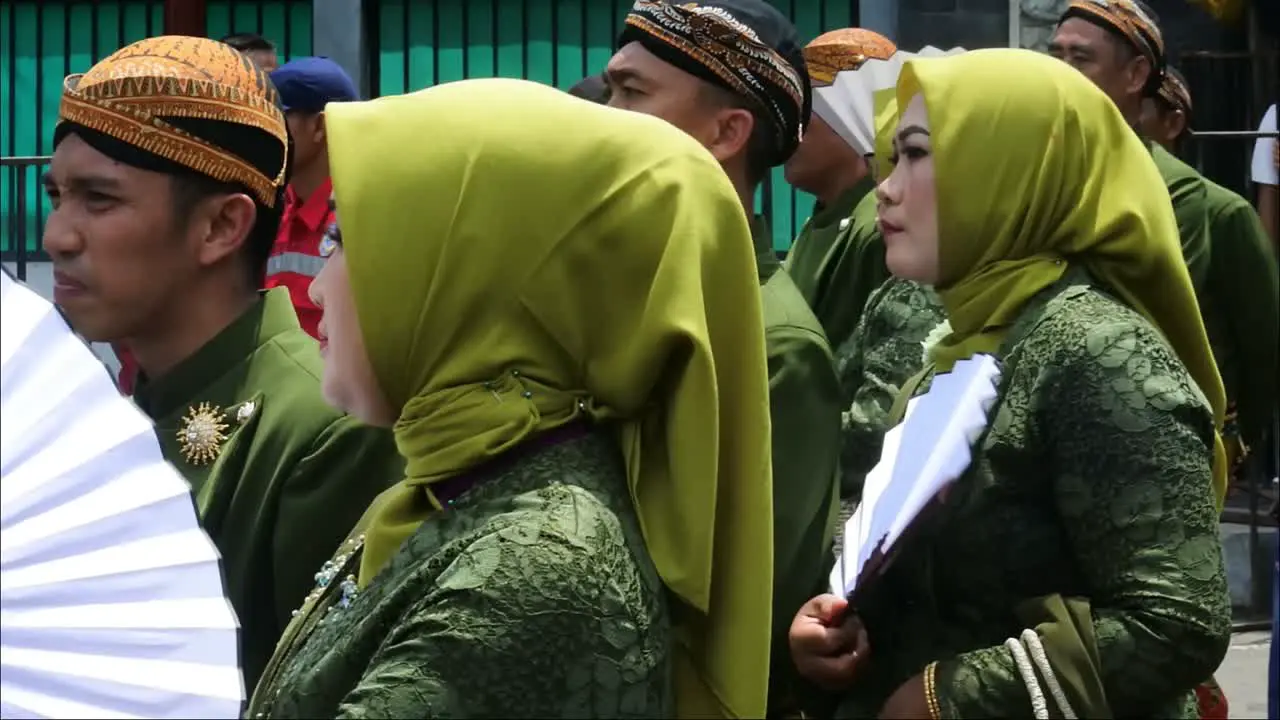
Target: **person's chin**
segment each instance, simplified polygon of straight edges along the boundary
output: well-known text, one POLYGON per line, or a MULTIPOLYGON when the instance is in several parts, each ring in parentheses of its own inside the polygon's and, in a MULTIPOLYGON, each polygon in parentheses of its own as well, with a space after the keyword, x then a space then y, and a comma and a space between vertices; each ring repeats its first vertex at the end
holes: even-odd
POLYGON ((351 413, 350 409, 345 401, 345 393, 343 393, 336 379, 332 377, 330 367, 326 364, 324 373, 321 384, 321 394, 326 403, 332 407, 344 413, 351 413))
POLYGON ((112 343, 120 340, 125 336, 109 324, 100 322, 95 313, 91 312, 75 303, 59 303, 57 307, 72 330, 88 343, 112 343))
POLYGON ((885 264, 890 273, 896 277, 917 282, 919 274, 917 264, 908 252, 900 246, 892 243, 886 243, 885 264))

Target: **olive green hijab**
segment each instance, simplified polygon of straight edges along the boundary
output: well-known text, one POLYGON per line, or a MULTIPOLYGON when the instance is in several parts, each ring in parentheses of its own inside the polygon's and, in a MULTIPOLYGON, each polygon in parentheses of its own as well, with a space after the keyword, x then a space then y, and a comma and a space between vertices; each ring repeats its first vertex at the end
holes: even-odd
MULTIPOLYGON (((946 372, 957 360, 981 352, 994 353, 1028 301, 1061 278, 1070 264, 1081 266, 1162 332, 1211 404, 1217 429, 1223 425, 1225 396, 1180 245, 1179 235, 1167 190, 1146 148, 1108 97, 1079 72, 1056 59, 1026 50, 990 49, 945 58, 912 60, 905 65, 897 89, 898 106, 904 108, 919 93, 929 113, 938 208, 940 280, 935 285, 954 332, 933 348, 936 369, 946 372)), ((1220 504, 1227 488, 1225 457, 1220 436, 1215 444, 1214 487, 1220 504)))
POLYGON ((533 82, 487 79, 451 83, 406 95, 328 106, 330 164, 351 287, 370 363, 387 400, 402 411, 394 429, 408 475, 370 508, 359 581, 367 585, 420 524, 439 509, 429 488, 576 418, 612 422, 647 547, 658 572, 680 604, 674 610, 677 707, 681 715, 764 717, 769 656, 772 538, 768 392, 760 302, 751 237, 738 197, 713 157, 693 140, 661 120, 590 103, 533 82))

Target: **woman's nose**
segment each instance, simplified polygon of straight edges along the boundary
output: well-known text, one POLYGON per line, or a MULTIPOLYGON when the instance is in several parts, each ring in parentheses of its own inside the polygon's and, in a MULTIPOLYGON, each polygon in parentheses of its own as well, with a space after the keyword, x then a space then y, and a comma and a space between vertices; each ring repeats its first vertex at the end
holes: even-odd
POLYGON ((896 198, 893 193, 890 184, 893 174, 891 173, 875 186, 875 192, 876 198, 879 204, 884 205, 889 205, 896 204, 896 198))

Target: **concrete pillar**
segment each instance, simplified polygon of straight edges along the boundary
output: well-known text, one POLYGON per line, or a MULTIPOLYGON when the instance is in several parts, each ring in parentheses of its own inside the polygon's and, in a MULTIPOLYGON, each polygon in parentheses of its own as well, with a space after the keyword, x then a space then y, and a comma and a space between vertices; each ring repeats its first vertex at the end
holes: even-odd
POLYGON ((342 66, 356 82, 364 98, 370 98, 370 88, 362 0, 312 0, 313 10, 313 53, 318 56, 326 56, 342 66))
POLYGON ((859 14, 858 25, 863 28, 874 31, 896 42, 900 39, 898 33, 898 19, 899 5, 898 0, 862 0, 859 4, 859 14))

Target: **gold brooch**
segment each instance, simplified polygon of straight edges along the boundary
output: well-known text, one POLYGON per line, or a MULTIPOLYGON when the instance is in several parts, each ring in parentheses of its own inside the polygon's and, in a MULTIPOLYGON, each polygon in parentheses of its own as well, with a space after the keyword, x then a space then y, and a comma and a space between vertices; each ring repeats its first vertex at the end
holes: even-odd
POLYGON ((199 466, 207 464, 217 457, 222 442, 226 440, 225 431, 229 428, 223 421, 223 414, 218 408, 207 403, 201 403, 188 409, 177 435, 184 458, 190 464, 199 466))

